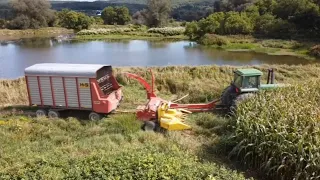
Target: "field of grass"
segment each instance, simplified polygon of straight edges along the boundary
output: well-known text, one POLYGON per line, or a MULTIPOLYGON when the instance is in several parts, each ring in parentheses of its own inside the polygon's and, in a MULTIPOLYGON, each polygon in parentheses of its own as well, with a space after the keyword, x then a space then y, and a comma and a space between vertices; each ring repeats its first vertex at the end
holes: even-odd
POLYGON ((73 30, 69 30, 64 28, 52 27, 48 28, 35 29, 19 30, 14 30, 4 29, 0 29, 0 40, 7 40, 23 38, 34 37, 50 37, 54 35, 69 34, 73 33, 73 30))
POLYGON ((77 33, 76 40, 102 40, 106 39, 117 40, 128 39, 128 40, 132 39, 147 40, 157 40, 161 41, 172 40, 172 41, 187 40, 186 36, 183 35, 184 29, 183 27, 178 28, 174 27, 160 28, 155 28, 147 29, 146 27, 142 26, 127 25, 123 26, 98 25, 94 25, 88 30, 83 30, 77 33))
MULTIPOLYGON (((0 115, 0 179, 47 179, 51 177, 55 179, 86 179, 90 178, 115 179, 220 179, 226 180, 251 178, 258 179, 255 174, 228 161, 224 155, 234 147, 234 143, 241 139, 241 134, 237 134, 238 140, 228 140, 235 132, 232 127, 235 123, 233 119, 208 113, 194 114, 190 116, 187 123, 193 126, 193 131, 173 132, 166 134, 145 133, 140 130, 140 122, 136 120, 134 114, 114 114, 98 122, 89 122, 85 120, 78 120, 72 117, 58 120, 39 119, 28 116, 28 112, 34 108, 14 108, 14 105, 27 105, 27 97, 24 79, 15 80, 0 80, 0 101, 3 108, 0 115)), ((181 102, 206 102, 218 97, 226 86, 230 83, 233 77, 231 72, 238 67, 222 66, 202 66, 198 67, 153 67, 156 79, 156 89, 158 94, 165 99, 173 100, 188 94, 190 95, 181 102)), ((138 74, 150 80, 145 68, 134 67, 136 68, 115 68, 114 72, 119 82, 123 85, 125 98, 119 110, 133 110, 138 105, 146 102, 146 95, 144 89, 136 81, 127 79, 119 73, 126 71, 138 74)), ((276 73, 276 83, 293 83, 320 78, 320 65, 293 66, 281 65, 275 66, 263 65, 254 67, 266 72, 270 68, 274 68, 276 73)), ((282 100, 291 95, 293 100, 301 94, 293 94, 303 87, 297 87, 292 93, 282 98, 280 92, 276 92, 275 96, 282 100)), ((243 118, 260 117, 245 113, 239 116, 239 130, 245 130, 240 122, 245 122, 243 118)), ((306 99, 308 88, 301 97, 301 103, 306 99)), ((299 104, 300 110, 308 110, 302 108, 303 104, 299 104)), ((261 118, 268 118, 273 116, 261 116, 261 118)), ((311 100, 308 106, 313 107, 311 100)), ((255 106, 246 107, 252 110, 255 106)), ((263 78, 264 83, 266 79, 266 73, 263 78)), ((254 112, 260 112, 257 107, 254 112)), ((295 104, 292 100, 292 109, 295 104)), ((243 106, 244 112, 248 111, 243 106)), ((312 92, 318 92, 315 88, 312 92)), ((282 109, 286 108, 285 103, 282 109)))

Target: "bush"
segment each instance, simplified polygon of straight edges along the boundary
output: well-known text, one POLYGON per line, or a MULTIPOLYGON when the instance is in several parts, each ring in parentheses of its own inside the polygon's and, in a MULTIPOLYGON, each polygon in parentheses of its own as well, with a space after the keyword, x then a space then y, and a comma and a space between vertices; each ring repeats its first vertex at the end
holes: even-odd
POLYGON ((264 15, 257 17, 255 24, 254 30, 255 28, 255 33, 263 35, 270 35, 272 32, 272 27, 274 26, 276 19, 272 14, 264 14, 264 15))
POLYGON ((206 34, 206 35, 200 38, 199 40, 199 44, 206 45, 219 45, 217 46, 227 45, 229 43, 227 39, 221 36, 213 34, 206 34))
POLYGON ((161 34, 167 36, 181 35, 184 34, 185 30, 185 28, 183 27, 167 27, 163 28, 151 28, 147 31, 150 33, 156 33, 161 34))
POLYGON ((239 144, 234 149, 233 154, 239 157, 250 167, 254 167, 267 173, 271 178, 280 179, 317 179, 320 175, 320 156, 319 152, 320 140, 320 123, 319 119, 320 109, 320 100, 320 84, 316 81, 312 81, 306 83, 276 90, 272 92, 262 92, 249 100, 238 107, 236 131, 235 136, 239 144))
POLYGON ((309 54, 311 55, 319 58, 320 56, 320 45, 317 45, 313 46, 310 50, 309 54))
POLYGON ((65 28, 78 30, 87 29, 88 29, 93 22, 93 19, 83 13, 81 13, 65 9, 58 13, 58 24, 63 27, 65 28))
POLYGON ((296 27, 291 23, 286 20, 278 19, 276 19, 273 25, 270 30, 269 37, 280 38, 289 38, 293 35, 294 35, 296 31, 296 27))
POLYGON ((131 19, 131 17, 129 13, 129 9, 127 7, 123 6, 119 7, 119 6, 114 7, 108 6, 110 7, 106 7, 102 12, 101 17, 104 21, 104 24, 114 25, 113 24, 123 25, 130 21, 131 19))
POLYGON ((187 23, 186 26, 185 30, 184 35, 188 36, 190 40, 195 40, 199 38, 199 33, 198 33, 200 29, 199 28, 198 23, 193 21, 194 22, 187 23))

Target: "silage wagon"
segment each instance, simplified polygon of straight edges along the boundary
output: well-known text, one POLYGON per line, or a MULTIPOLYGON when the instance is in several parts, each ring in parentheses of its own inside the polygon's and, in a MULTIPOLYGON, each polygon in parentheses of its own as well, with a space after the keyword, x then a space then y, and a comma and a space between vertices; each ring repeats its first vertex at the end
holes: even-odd
POLYGON ((58 118, 61 111, 72 110, 79 110, 88 112, 90 120, 99 120, 104 115, 109 114, 115 110, 119 105, 123 97, 122 94, 121 87, 116 80, 112 72, 112 66, 108 65, 90 64, 76 64, 54 63, 43 63, 33 65, 25 69, 25 76, 30 106, 36 106, 39 108, 36 112, 37 116, 48 116, 51 118, 58 118))

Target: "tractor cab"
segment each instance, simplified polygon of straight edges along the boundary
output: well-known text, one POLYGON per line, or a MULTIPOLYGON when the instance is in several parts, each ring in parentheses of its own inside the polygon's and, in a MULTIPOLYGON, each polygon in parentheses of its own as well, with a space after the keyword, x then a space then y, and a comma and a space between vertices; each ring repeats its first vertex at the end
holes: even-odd
POLYGON ((260 87, 260 79, 263 73, 260 71, 256 69, 239 69, 235 71, 234 72, 234 80, 232 84, 235 86, 237 92, 239 93, 254 92, 259 91, 260 87))

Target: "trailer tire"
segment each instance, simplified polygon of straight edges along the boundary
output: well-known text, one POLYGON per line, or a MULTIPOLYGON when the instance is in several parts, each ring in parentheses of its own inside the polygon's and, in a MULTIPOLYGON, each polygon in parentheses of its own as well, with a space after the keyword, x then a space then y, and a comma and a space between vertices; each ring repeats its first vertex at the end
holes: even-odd
POLYGON ((95 112, 91 112, 89 115, 89 120, 94 121, 98 121, 102 119, 102 116, 99 114, 95 112))
POLYGON ((60 113, 58 111, 50 110, 49 109, 48 116, 48 117, 53 119, 58 118, 60 117, 60 113))
POLYGON ((38 109, 36 112, 36 116, 39 117, 46 117, 47 115, 47 111, 43 109, 38 109))

